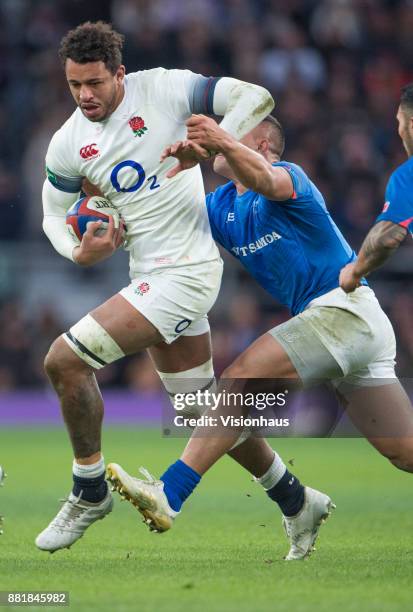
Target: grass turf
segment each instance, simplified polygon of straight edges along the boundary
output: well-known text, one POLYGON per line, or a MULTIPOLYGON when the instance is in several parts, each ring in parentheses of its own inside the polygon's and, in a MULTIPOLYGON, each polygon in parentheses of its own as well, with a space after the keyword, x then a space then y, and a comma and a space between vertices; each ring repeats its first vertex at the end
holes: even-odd
MULTIPOLYGON (((230 460, 225 458, 207 474, 170 532, 165 534, 150 534, 140 521, 140 515, 127 502, 121 503, 116 499, 115 511, 103 521, 95 524, 71 550, 60 551, 52 555, 38 551, 33 544, 34 537, 54 515, 58 507, 57 498, 66 495, 70 488, 70 450, 63 430, 31 430, 8 429, 0 432, 0 460, 9 474, 5 487, 0 490, 0 512, 6 516, 5 533, 0 539, 0 590, 69 590, 72 610, 172 612, 188 609, 192 612, 309 611, 403 611, 411 608, 411 579, 413 564, 411 477, 394 469, 362 440, 272 440, 285 460, 294 459, 293 471, 304 482, 329 493, 337 504, 337 511, 321 530, 316 553, 308 561, 288 563, 281 560, 288 547, 282 530, 278 511, 256 484, 230 460)), ((158 430, 106 429, 104 444, 106 461, 117 461, 132 472, 142 464, 156 475, 179 456, 184 440, 161 439, 158 430)))

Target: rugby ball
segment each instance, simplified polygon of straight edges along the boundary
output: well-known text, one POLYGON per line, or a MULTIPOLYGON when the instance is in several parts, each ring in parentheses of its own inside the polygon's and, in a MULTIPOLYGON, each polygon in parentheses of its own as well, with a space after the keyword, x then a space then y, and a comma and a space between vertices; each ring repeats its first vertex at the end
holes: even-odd
POLYGON ((76 201, 66 213, 66 223, 68 230, 76 242, 81 242, 83 234, 87 231, 87 226, 89 222, 93 222, 102 221, 102 225, 95 233, 95 235, 101 235, 105 233, 108 225, 108 220, 111 215, 114 219, 116 229, 119 227, 120 219, 119 213, 110 201, 100 196, 85 196, 76 201))

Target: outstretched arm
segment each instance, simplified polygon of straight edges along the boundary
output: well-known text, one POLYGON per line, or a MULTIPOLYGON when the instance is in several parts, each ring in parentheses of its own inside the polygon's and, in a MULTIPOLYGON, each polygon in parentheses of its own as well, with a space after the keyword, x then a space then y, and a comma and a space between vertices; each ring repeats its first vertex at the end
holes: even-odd
MULTIPOLYGON (((274 101, 270 93, 263 87, 228 77, 214 78, 207 78, 200 75, 191 74, 187 86, 187 98, 189 111, 195 115, 199 114, 223 116, 220 126, 229 135, 238 140, 259 124, 265 117, 269 115, 274 107, 274 101)), ((184 164, 179 164, 174 168, 174 172, 168 176, 174 176, 181 171, 195 166, 198 162, 197 158, 187 150, 184 164)), ((183 73, 183 71, 170 71, 177 73, 183 73)), ((207 157, 209 151, 205 151, 207 157)))
POLYGON ((407 230, 403 227, 390 221, 380 221, 372 228, 366 237, 359 252, 357 261, 346 266, 342 270, 340 274, 340 285, 344 291, 349 292, 353 291, 360 283, 362 277, 367 275, 382 265, 398 248, 403 241, 407 234, 407 230))
POLYGON ((270 114, 274 107, 275 103, 270 93, 263 87, 227 77, 223 77, 218 80, 215 87, 213 99, 213 111, 215 115, 224 117, 219 126, 237 140, 241 138, 260 123, 264 118, 270 114))
POLYGON ((180 171, 189 167, 186 163, 194 154, 199 162, 208 158, 211 152, 224 155, 233 172, 236 179, 246 188, 261 194, 269 199, 281 201, 291 198, 294 190, 292 180, 288 172, 283 167, 274 167, 262 155, 240 143, 217 124, 214 120, 203 115, 194 115, 187 121, 188 133, 188 140, 182 143, 177 143, 166 149, 163 154, 163 159, 168 156, 176 156, 180 163, 169 171, 167 177, 172 177, 180 171))

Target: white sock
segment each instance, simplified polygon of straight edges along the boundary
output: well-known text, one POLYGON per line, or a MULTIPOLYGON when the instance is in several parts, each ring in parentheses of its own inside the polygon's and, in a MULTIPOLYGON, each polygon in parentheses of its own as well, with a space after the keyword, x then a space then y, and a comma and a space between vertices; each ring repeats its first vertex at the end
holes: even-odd
POLYGON ((85 478, 96 478, 102 474, 105 470, 105 466, 104 457, 102 456, 100 460, 94 464, 86 465, 81 465, 76 462, 76 460, 73 461, 73 474, 78 477, 85 478))
MULTIPOLYGON (((177 411, 177 406, 175 403, 175 396, 194 393, 203 388, 207 389, 211 393, 217 392, 217 384, 215 379, 212 358, 210 358, 207 362, 191 369, 175 373, 157 372, 170 398, 173 407, 177 411)), ((179 401, 181 402, 179 414, 197 418, 201 416, 207 408, 206 404, 202 403, 194 406, 185 404, 185 396, 179 401)))
POLYGON ((283 461, 279 455, 274 451, 274 459, 272 463, 266 473, 260 478, 256 478, 256 481, 262 485, 265 490, 269 490, 273 488, 281 479, 285 473, 286 467, 283 461))

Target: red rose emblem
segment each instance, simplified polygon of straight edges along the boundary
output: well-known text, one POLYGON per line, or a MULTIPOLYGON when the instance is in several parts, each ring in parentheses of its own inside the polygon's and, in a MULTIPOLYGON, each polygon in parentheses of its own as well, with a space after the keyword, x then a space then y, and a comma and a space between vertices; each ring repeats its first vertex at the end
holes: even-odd
POLYGON ((149 291, 149 284, 145 282, 144 282, 139 285, 140 292, 145 293, 149 291))
POLYGON ((150 290, 150 285, 146 282, 142 282, 136 287, 135 292, 138 295, 142 296, 150 290))
POLYGON ((143 129, 145 126, 144 120, 140 117, 137 116, 130 119, 129 124, 133 131, 137 131, 143 129))
POLYGON ((148 129, 145 125, 145 123, 142 117, 137 116, 132 118, 128 122, 133 132, 135 137, 137 136, 142 137, 148 129))

